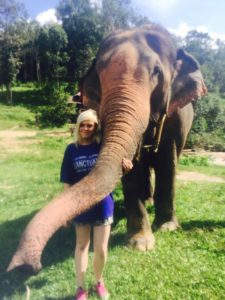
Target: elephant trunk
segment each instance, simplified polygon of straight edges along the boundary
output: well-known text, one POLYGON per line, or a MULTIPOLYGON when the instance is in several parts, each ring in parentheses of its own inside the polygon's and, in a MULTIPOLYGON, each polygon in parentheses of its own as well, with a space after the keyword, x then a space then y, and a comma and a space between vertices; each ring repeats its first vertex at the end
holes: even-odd
POLYGON ((27 226, 22 236, 17 250, 6 271, 10 271, 16 268, 28 270, 31 273, 37 273, 41 268, 41 254, 46 244, 52 235, 62 226, 68 221, 97 203, 113 190, 122 175, 122 168, 121 163, 123 156, 132 159, 135 153, 140 138, 147 126, 149 115, 149 94, 148 98, 136 88, 125 92, 110 91, 104 94, 102 108, 100 112, 100 119, 102 119, 104 133, 103 136, 103 144, 97 161, 95 166, 89 174, 78 183, 74 185, 66 191, 62 193, 54 199, 46 206, 37 213, 27 226), (143 97, 146 97, 146 107, 143 107, 143 97), (103 105, 105 101, 108 105, 103 105), (118 103, 120 103, 120 107, 118 109, 118 103))

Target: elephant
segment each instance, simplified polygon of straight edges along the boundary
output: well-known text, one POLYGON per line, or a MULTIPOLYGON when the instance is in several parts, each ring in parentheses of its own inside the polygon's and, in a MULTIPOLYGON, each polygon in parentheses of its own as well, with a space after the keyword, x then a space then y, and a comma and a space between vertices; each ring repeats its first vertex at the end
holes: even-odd
POLYGON ((142 27, 116 31, 110 34, 102 41, 95 59, 80 83, 80 89, 83 105, 96 110, 100 119, 103 136, 101 150, 95 166, 86 177, 66 191, 56 197, 36 214, 27 226, 22 236, 18 247, 7 269, 9 272, 15 268, 24 269, 36 274, 41 268, 41 254, 49 238, 65 223, 98 202, 115 188, 121 178, 124 190, 125 205, 127 214, 127 243, 140 250, 152 249, 155 243, 153 232, 148 219, 145 203, 153 194, 149 178, 151 168, 155 169, 155 189, 154 194, 155 216, 153 223, 153 229, 163 228, 174 229, 179 225, 175 217, 174 198, 175 190, 174 185, 176 164, 185 142, 193 117, 192 101, 205 95, 207 90, 197 61, 182 49, 178 49, 172 37, 167 30, 158 25, 153 24, 142 27), (129 173, 123 176, 122 163, 123 157, 133 160, 134 167, 129 173))

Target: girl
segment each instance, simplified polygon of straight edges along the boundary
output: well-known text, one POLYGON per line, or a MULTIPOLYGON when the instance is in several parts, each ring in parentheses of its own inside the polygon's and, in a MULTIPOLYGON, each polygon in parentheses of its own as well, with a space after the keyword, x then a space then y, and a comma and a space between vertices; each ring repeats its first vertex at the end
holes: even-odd
MULTIPOLYGON (((94 290, 98 297, 102 299, 108 299, 109 294, 104 284, 102 273, 106 262, 111 225, 113 221, 113 217, 114 203, 111 194, 105 197, 102 201, 84 213, 78 216, 74 219, 76 235, 75 262, 76 277, 77 283, 77 289, 75 297, 75 300, 83 300, 87 299, 88 295, 87 291, 85 290, 84 279, 88 264, 88 253, 90 242, 90 236, 92 226, 93 228, 93 236, 94 250, 93 265, 95 280, 94 290)), ((75 142, 68 145, 65 151, 61 169, 61 182, 63 182, 66 189, 79 181, 88 174, 95 164, 100 150, 97 134, 98 130, 98 119, 95 111, 90 109, 83 112, 78 116, 75 137, 76 138, 75 142)), ((126 171, 132 169, 132 163, 128 160, 124 160, 123 167, 126 171)))

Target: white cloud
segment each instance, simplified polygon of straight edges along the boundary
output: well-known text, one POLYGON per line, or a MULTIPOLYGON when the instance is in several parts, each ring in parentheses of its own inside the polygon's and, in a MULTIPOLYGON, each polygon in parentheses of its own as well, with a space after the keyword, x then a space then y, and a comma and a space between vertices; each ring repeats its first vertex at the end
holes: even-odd
POLYGON ((221 39, 219 40, 225 41, 225 34, 221 34, 214 32, 210 32, 212 33, 209 33, 212 38, 216 40, 217 39, 221 39))
POLYGON ((90 2, 92 5, 96 5, 97 7, 101 7, 102 5, 102 0, 90 0, 90 2))
POLYGON ((214 32, 210 32, 208 28, 206 26, 202 26, 192 27, 187 24, 188 23, 182 22, 178 25, 178 28, 176 29, 169 28, 168 30, 174 34, 183 38, 187 35, 188 32, 192 30, 196 30, 196 31, 204 33, 208 33, 211 38, 215 40, 217 39, 221 39, 221 40, 225 41, 225 34, 221 34, 214 32))
POLYGON ((46 24, 47 23, 57 23, 58 21, 56 15, 56 10, 52 8, 38 14, 36 18, 37 21, 42 25, 46 24))
POLYGON ((178 26, 178 28, 176 29, 169 28, 169 31, 176 35, 181 37, 183 38, 187 35, 188 31, 192 30, 192 28, 184 22, 181 22, 178 26))

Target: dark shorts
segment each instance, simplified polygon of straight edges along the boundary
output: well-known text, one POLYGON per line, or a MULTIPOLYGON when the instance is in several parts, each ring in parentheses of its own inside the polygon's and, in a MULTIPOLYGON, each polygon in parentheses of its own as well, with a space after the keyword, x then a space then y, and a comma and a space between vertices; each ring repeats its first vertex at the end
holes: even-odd
POLYGON ((114 201, 111 194, 105 197, 105 198, 90 209, 74 218, 72 223, 76 224, 77 225, 88 225, 88 224, 97 226, 98 225, 108 225, 113 223, 114 202, 114 201))
POLYGON ((113 217, 108 217, 108 218, 101 220, 96 220, 96 221, 91 223, 89 222, 78 222, 74 219, 72 222, 74 225, 79 226, 83 226, 87 225, 94 226, 102 226, 111 225, 113 222, 113 217))

